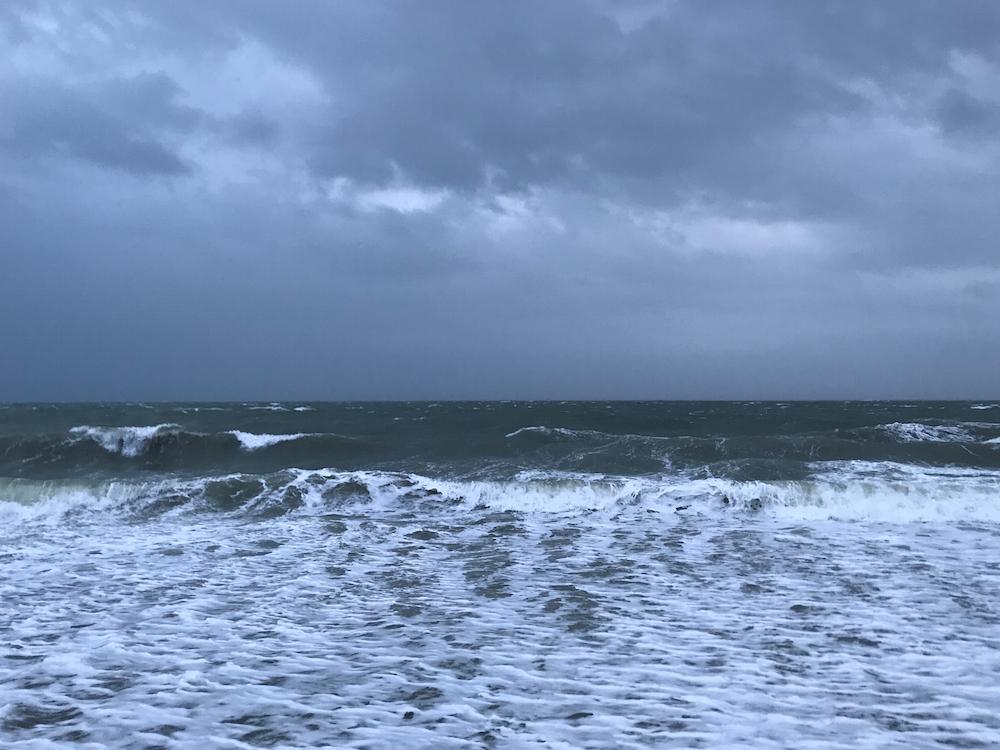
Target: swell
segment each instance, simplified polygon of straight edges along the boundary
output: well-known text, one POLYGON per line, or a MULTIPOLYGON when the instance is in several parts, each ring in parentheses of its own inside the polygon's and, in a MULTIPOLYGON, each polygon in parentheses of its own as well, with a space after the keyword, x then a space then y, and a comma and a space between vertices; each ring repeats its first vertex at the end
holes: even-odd
MULTIPOLYGON (((981 421, 932 419, 874 422, 857 426, 801 419, 764 425, 730 422, 697 428, 678 419, 657 425, 650 420, 644 433, 634 419, 623 431, 542 422, 517 424, 488 418, 445 416, 436 424, 424 415, 401 417, 387 407, 382 415, 360 417, 342 407, 336 418, 298 414, 234 419, 203 407, 207 413, 182 425, 170 420, 148 425, 106 426, 96 423, 76 424, 56 432, 0 435, 0 476, 42 479, 84 475, 120 476, 138 473, 169 472, 198 475, 238 472, 266 473, 289 467, 406 470, 511 476, 523 468, 623 475, 655 475, 667 470, 763 481, 802 479, 811 462, 859 460, 1000 469, 1000 423, 989 421, 986 411, 973 412, 981 421)), ((176 409, 160 410, 169 419, 180 419, 176 409)))
POLYGON ((521 427, 504 435, 515 456, 542 456, 560 469, 653 472, 664 467, 679 470, 691 470, 703 467, 733 475, 760 478, 794 478, 801 474, 800 466, 811 462, 859 460, 993 468, 1000 468, 1000 424, 985 422, 947 422, 929 420, 925 423, 889 423, 853 428, 771 434, 661 435, 612 433, 596 430, 538 425, 521 427))
POLYGON ((157 425, 112 427, 84 425, 76 426, 61 435, 20 435, 0 437, 0 475, 15 477, 55 478, 69 475, 126 473, 130 470, 186 472, 253 471, 271 471, 293 465, 322 467, 333 462, 355 460, 371 451, 372 446, 364 441, 333 433, 270 434, 236 430, 208 433, 189 431, 172 422, 157 425))
POLYGON ((921 422, 894 422, 848 428, 835 428, 825 431, 795 430, 791 425, 783 434, 753 433, 742 435, 667 435, 614 433, 591 429, 578 429, 540 425, 521 427, 504 435, 509 440, 561 441, 634 439, 643 440, 722 440, 741 437, 758 439, 763 438, 797 440, 808 439, 819 440, 836 438, 858 443, 908 443, 931 442, 975 443, 983 442, 1000 437, 1000 422, 926 420, 921 422))
POLYGON ((295 513, 312 515, 406 513, 422 518, 444 511, 458 524, 464 515, 498 510, 532 514, 598 514, 603 520, 627 512, 668 514, 672 517, 716 516, 722 514, 764 514, 799 520, 862 520, 898 523, 921 521, 973 521, 1000 522, 1000 472, 852 461, 812 466, 812 475, 802 480, 750 481, 676 474, 656 477, 632 477, 529 471, 507 480, 480 480, 433 478, 412 473, 289 469, 267 474, 240 473, 188 479, 170 478, 143 482, 0 479, 0 516, 7 524, 22 521, 60 522, 70 519, 101 519, 111 516, 135 520, 160 516, 210 513, 264 519, 295 513))

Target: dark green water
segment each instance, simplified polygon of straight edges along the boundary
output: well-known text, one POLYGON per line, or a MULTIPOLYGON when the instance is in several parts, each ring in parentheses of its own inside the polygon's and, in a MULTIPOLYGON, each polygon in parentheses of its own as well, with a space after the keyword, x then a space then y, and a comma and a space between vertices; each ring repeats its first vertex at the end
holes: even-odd
POLYGON ((447 402, 423 403, 60 405, 14 405, 0 409, 0 476, 34 478, 145 476, 159 472, 191 476, 207 473, 245 472, 264 473, 289 468, 402 471, 442 477, 509 478, 526 469, 638 476, 680 472, 748 480, 798 479, 807 476, 816 462, 839 461, 899 462, 933 466, 1000 468, 1000 409, 987 402, 896 403, 880 402, 751 403, 713 402, 447 402))

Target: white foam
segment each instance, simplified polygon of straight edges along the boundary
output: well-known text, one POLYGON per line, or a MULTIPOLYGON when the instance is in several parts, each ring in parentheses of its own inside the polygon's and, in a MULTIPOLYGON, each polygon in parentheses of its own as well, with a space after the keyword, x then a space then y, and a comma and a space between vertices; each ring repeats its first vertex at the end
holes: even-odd
POLYGON ((144 483, 134 483, 119 481, 88 483, 80 481, 42 481, 0 478, 0 517, 6 523, 37 521, 52 523, 61 521, 68 515, 80 512, 104 512, 113 511, 149 492, 151 485, 144 483))
POLYGON ((83 438, 93 440, 110 453, 116 453, 130 457, 135 457, 143 453, 155 437, 177 431, 181 427, 173 423, 145 426, 132 426, 112 427, 83 425, 71 428, 69 432, 73 435, 83 438))
MULTIPOLYGON (((693 477, 675 473, 656 477, 629 477, 540 471, 524 472, 507 481, 448 480, 382 471, 288 470, 270 475, 230 475, 140 483, 108 482, 97 484, 8 480, 0 484, 0 508, 9 521, 46 519, 53 522, 74 511, 132 512, 155 506, 161 498, 181 498, 175 512, 194 513, 217 500, 206 499, 208 489, 230 480, 259 487, 252 498, 245 498, 230 510, 236 514, 271 505, 285 506, 290 489, 304 501, 286 509, 298 513, 325 513, 330 509, 329 490, 348 484, 360 486, 364 492, 336 500, 365 513, 396 512, 416 501, 451 508, 453 513, 475 514, 487 509, 518 512, 533 515, 613 516, 636 509, 643 512, 696 514, 707 518, 749 513, 802 521, 839 520, 892 523, 977 521, 1000 522, 1000 471, 950 467, 938 468, 882 462, 847 461, 816 464, 811 478, 793 481, 742 481, 718 477, 693 477)), ((252 436, 247 444, 262 446, 275 436, 252 436)))
POLYGON ((226 432, 237 439, 244 450, 252 451, 282 443, 297 440, 301 438, 309 436, 309 433, 275 434, 258 434, 235 430, 226 432))
POLYGON ((547 479, 539 481, 492 482, 428 482, 427 486, 432 487, 447 497, 464 502, 468 507, 483 506, 500 510, 510 510, 533 513, 555 513, 597 511, 617 508, 623 503, 635 501, 651 489, 650 483, 641 479, 593 477, 582 479, 571 476, 564 479, 547 479))
MULTIPOLYGON (((288 514, 248 524, 214 513, 111 525, 72 523, 34 528, 0 524, 0 598, 6 627, 0 659, 0 716, 4 748, 165 746, 175 750, 234 747, 563 748, 916 748, 995 745, 1000 730, 996 606, 996 526, 806 522, 764 511, 750 514, 651 513, 653 498, 583 514, 479 511, 449 503, 408 506, 405 493, 444 484, 389 472, 338 472, 290 471, 281 481, 314 490, 318 504, 327 485, 352 479, 382 498, 366 512, 288 514), (17 722, 36 708, 65 714, 58 722, 17 722)), ((973 482, 989 474, 859 462, 815 467, 829 481, 973 482)), ((544 494, 571 480, 612 488, 615 478, 535 473, 520 477, 544 494)), ((700 486, 678 477, 674 484, 696 494, 700 486)), ((741 485, 749 493, 772 485, 741 485)))
POLYGON ((1000 408, 1000 404, 977 404, 970 406, 970 409, 977 410, 986 410, 991 409, 1000 408))
MULTIPOLYGON (((325 473, 323 478, 332 483, 351 481, 364 484, 385 499, 387 508, 408 492, 399 482, 411 483, 419 491, 433 493, 470 511, 483 507, 535 514, 588 514, 592 512, 619 512, 633 506, 660 512, 685 511, 713 516, 749 512, 805 520, 865 520, 891 523, 973 521, 1000 521, 1000 472, 954 468, 935 469, 905 464, 848 461, 817 465, 813 478, 797 481, 740 481, 724 478, 694 478, 678 475, 655 477, 619 477, 593 474, 533 471, 520 473, 513 481, 445 481, 414 475, 398 475, 382 472, 325 473)), ((302 472, 302 476, 317 476, 317 472, 302 472)))

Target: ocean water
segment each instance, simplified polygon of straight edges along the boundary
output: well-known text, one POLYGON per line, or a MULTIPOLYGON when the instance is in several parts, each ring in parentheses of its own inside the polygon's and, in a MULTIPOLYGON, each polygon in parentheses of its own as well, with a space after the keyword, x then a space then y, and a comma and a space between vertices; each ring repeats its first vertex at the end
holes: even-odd
POLYGON ((552 402, 0 405, 0 746, 7 748, 660 748, 928 748, 1000 747, 1000 402, 892 403, 552 402))

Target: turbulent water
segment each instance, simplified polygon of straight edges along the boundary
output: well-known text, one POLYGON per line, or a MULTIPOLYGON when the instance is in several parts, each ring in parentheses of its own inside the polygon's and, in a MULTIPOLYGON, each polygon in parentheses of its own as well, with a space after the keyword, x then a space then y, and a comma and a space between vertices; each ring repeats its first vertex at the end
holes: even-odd
POLYGON ((1000 403, 560 403, 449 403, 0 405, 0 747, 299 748, 998 747, 1000 736, 1000 403))

